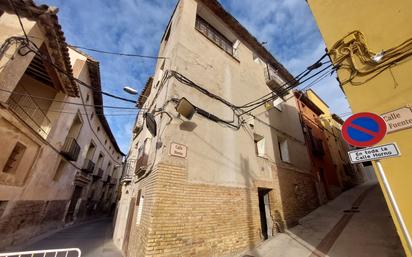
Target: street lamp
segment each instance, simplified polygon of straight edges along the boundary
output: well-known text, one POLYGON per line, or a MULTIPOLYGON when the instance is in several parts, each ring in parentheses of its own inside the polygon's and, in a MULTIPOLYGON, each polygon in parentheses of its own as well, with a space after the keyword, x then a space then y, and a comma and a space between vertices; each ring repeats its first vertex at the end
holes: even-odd
POLYGON ((135 89, 127 86, 123 88, 124 91, 128 93, 133 95, 137 95, 138 93, 139 92, 135 89))

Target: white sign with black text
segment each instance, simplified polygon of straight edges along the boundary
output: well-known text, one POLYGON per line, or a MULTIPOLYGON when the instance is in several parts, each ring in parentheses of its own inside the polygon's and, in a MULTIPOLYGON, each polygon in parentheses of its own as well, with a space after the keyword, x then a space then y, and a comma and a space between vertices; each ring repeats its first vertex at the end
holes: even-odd
POLYGON ((369 161, 374 160, 378 160, 393 157, 397 157, 401 155, 399 149, 396 144, 397 143, 391 143, 389 144, 366 148, 358 150, 350 151, 348 152, 351 163, 360 163, 369 161))

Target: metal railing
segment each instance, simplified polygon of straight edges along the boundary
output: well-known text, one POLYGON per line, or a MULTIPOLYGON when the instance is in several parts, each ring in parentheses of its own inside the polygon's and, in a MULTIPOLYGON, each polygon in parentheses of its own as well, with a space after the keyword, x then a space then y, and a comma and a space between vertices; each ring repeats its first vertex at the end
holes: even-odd
POLYGON ((121 181, 123 182, 127 182, 131 181, 132 177, 133 177, 136 165, 136 163, 137 159, 128 159, 124 165, 123 175, 122 176, 121 181))
POLYGON ((8 103, 9 105, 9 109, 14 113, 41 136, 46 139, 51 129, 51 122, 43 111, 33 99, 30 95, 12 95, 9 99, 8 103))
POLYGON ((95 167, 95 163, 89 159, 85 159, 84 162, 82 169, 82 171, 86 172, 87 173, 92 173, 95 167))
POLYGON ((61 151, 62 154, 66 156, 69 160, 73 161, 77 161, 81 148, 77 142, 75 138, 71 137, 67 137, 61 151))
POLYGON ((111 177, 110 182, 111 185, 116 185, 117 183, 117 178, 113 177, 111 177))
POLYGON ((97 169, 93 175, 94 177, 98 178, 102 178, 104 173, 104 170, 100 168, 98 169, 97 169))
POLYGON ((77 248, 69 248, 65 249, 60 249, 46 250, 28 251, 18 252, 0 253, 0 257, 81 257, 81 250, 77 248))

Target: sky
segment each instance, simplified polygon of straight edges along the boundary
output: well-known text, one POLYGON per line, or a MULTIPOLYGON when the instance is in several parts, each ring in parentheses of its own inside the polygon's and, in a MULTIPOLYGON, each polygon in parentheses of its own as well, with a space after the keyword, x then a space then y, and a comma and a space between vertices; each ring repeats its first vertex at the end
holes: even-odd
MULTIPOLYGON (((36 4, 45 4, 58 7, 59 11, 58 16, 68 44, 109 51, 131 53, 156 56, 159 48, 161 38, 176 4, 177 0, 69 0, 37 0, 36 4)), ((300 0, 219 0, 223 6, 255 36, 260 42, 267 42, 266 47, 294 76, 298 74, 324 54, 325 45, 315 22, 306 1, 300 0)), ((86 51, 90 55, 100 62, 101 79, 103 90, 114 94, 133 99, 138 97, 123 92, 123 86, 129 86, 141 91, 147 80, 154 72, 155 60, 107 55, 86 51)), ((127 153, 131 140, 133 123, 137 112, 126 110, 105 110, 106 117, 122 151, 127 153)), ((339 87, 334 75, 327 77, 312 87, 318 95, 322 97, 335 114, 347 114, 350 110, 347 102, 339 87)), ((111 105, 133 107, 133 104, 112 99, 104 96, 104 105, 111 105)))

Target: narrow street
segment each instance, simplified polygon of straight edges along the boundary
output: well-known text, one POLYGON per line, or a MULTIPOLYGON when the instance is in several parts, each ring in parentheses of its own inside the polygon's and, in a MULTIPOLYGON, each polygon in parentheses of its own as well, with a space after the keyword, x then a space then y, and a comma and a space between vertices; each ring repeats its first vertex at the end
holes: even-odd
POLYGON ((268 240, 255 249, 239 256, 268 257, 322 257, 326 256, 333 257, 349 257, 353 256, 360 257, 401 257, 405 256, 404 252, 389 213, 382 193, 378 184, 372 183, 367 183, 363 185, 345 192, 337 198, 329 203, 319 208, 300 220, 299 225, 268 240))
POLYGON ((112 224, 111 219, 104 219, 82 225, 76 225, 60 231, 27 247, 23 250, 43 250, 50 249, 73 248, 79 248, 82 253, 81 257, 121 257, 122 255, 120 251, 115 247, 112 241, 112 224))

